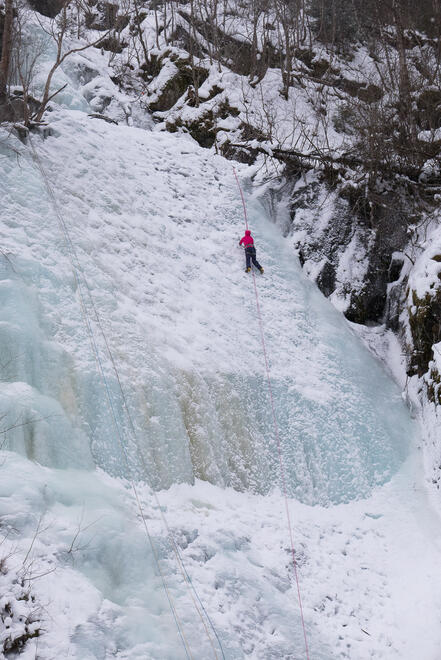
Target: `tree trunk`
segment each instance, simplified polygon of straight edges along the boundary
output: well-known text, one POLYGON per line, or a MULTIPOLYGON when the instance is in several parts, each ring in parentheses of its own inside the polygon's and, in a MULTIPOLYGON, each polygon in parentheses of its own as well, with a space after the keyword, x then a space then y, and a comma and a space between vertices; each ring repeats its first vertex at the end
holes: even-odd
POLYGON ((191 65, 193 83, 195 95, 194 99, 195 103, 195 107, 199 107, 200 103, 199 94, 199 68, 195 65, 196 37, 195 15, 194 4, 194 0, 190 0, 190 67, 191 65))
POLYGON ((7 93, 12 46, 13 16, 13 0, 5 0, 5 14, 0 65, 0 103, 5 103, 7 97, 7 93))
POLYGON ((404 40, 404 29, 402 17, 402 8, 398 1, 394 0, 392 7, 396 31, 397 46, 399 61, 399 95, 400 101, 399 112, 402 125, 402 138, 406 141, 410 136, 415 142, 416 138, 412 108, 411 87, 404 40))
POLYGON ((250 73, 249 78, 251 82, 254 80, 257 74, 257 66, 258 44, 258 38, 257 31, 259 19, 259 8, 254 2, 253 7, 253 19, 252 24, 253 28, 253 32, 251 48, 251 58, 250 73))

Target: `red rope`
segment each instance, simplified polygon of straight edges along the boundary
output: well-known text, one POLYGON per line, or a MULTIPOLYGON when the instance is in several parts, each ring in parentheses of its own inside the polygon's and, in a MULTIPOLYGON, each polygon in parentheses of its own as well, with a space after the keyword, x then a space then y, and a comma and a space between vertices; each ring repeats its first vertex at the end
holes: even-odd
MULTIPOLYGON (((252 272, 257 311, 262 345, 265 363, 266 374, 271 405, 272 415, 277 445, 280 468, 283 493, 285 502, 286 514, 290 539, 293 565, 296 583, 299 606, 303 631, 305 650, 307 660, 310 658, 303 610, 297 564, 295 555, 292 526, 289 510, 284 463, 276 414, 271 383, 269 361, 265 342, 262 317, 254 270, 252 272)), ((234 173, 239 189, 243 205, 246 228, 248 229, 248 222, 246 205, 243 193, 235 168, 233 168, 234 173)))
POLYGON ((243 193, 238 176, 237 175, 235 168, 233 168, 233 170, 241 196, 243 206, 246 228, 248 231, 248 224, 247 211, 244 197, 243 193))

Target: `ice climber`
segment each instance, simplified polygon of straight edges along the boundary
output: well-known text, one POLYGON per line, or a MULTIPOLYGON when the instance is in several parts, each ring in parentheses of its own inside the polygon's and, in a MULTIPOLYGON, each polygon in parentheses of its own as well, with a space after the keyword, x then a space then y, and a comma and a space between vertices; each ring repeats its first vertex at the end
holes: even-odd
POLYGON ((245 248, 246 266, 245 272, 251 272, 251 261, 258 270, 263 274, 264 270, 257 260, 256 257, 256 249, 254 245, 254 241, 251 235, 251 231, 247 229, 245 232, 245 234, 239 242, 240 247, 242 244, 245 248))

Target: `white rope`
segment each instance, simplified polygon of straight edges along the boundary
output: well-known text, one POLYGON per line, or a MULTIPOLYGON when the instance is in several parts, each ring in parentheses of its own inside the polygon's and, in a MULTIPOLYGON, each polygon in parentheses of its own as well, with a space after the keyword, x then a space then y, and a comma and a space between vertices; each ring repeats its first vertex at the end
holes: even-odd
MULTIPOLYGON (((114 423, 125 460, 129 476, 131 471, 126 450, 116 416, 109 388, 91 324, 85 301, 79 274, 82 273, 85 283, 86 279, 79 262, 66 225, 59 209, 53 190, 30 135, 29 140, 34 159, 42 176, 56 215, 64 236, 79 293, 82 311, 92 348, 105 388, 114 423)), ((183 645, 188 658, 193 659, 175 604, 159 562, 159 557, 149 530, 143 508, 134 481, 130 476, 129 481, 134 494, 144 527, 167 598, 183 645)))

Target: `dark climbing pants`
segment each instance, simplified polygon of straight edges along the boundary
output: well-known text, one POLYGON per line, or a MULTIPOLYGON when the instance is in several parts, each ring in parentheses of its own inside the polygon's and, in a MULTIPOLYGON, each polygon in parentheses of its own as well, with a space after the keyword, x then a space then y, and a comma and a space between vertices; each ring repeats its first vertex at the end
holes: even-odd
POLYGON ((256 250, 254 246, 250 246, 245 248, 246 263, 246 267, 249 268, 251 267, 251 261, 257 269, 261 270, 261 267, 259 263, 256 258, 256 250))

